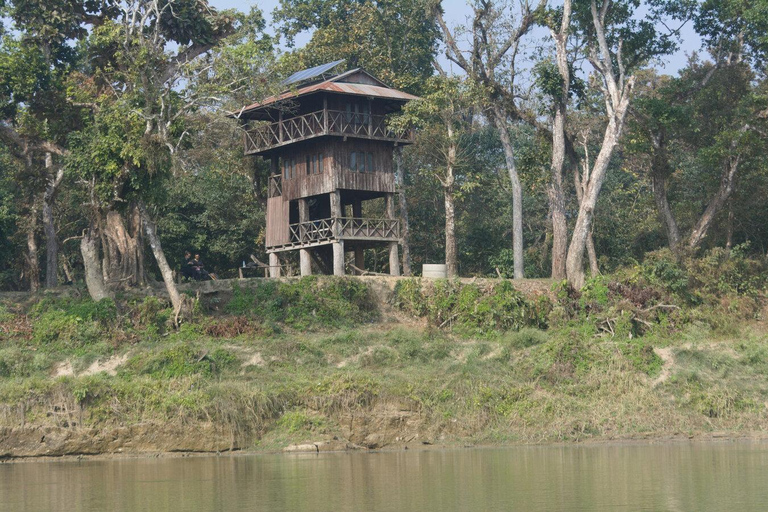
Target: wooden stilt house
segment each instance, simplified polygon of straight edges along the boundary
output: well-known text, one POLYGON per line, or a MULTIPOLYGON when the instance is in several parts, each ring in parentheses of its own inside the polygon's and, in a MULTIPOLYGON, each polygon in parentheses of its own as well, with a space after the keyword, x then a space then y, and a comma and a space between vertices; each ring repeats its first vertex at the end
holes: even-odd
POLYGON ((362 69, 355 69, 329 77, 325 74, 343 61, 338 61, 294 74, 282 84, 293 86, 290 90, 246 107, 234 115, 245 123, 245 154, 267 158, 271 165, 267 210, 266 246, 272 277, 280 276, 278 254, 290 251, 299 251, 301 275, 312 274, 312 262, 324 273, 345 274, 345 252, 354 253, 354 267, 364 269, 364 249, 384 246, 389 248, 390 274, 399 275, 400 224, 395 212, 396 185, 393 164, 393 151, 396 146, 413 142, 411 131, 395 132, 387 127, 386 116, 397 111, 408 101, 417 97, 389 87, 362 69), (378 198, 384 198, 383 212, 374 217, 366 214, 365 203, 378 198))

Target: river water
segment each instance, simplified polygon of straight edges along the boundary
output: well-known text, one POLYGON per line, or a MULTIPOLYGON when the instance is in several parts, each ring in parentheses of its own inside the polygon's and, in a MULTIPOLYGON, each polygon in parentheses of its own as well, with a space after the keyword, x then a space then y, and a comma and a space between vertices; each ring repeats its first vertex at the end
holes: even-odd
POLYGON ((768 511, 768 443, 749 442, 721 443, 671 443, 647 445, 618 445, 488 448, 395 452, 250 455, 207 457, 30 462, 0 465, 0 510, 16 512, 74 511, 83 512, 127 511, 217 511, 356 512, 379 511, 405 512, 502 511, 768 511))

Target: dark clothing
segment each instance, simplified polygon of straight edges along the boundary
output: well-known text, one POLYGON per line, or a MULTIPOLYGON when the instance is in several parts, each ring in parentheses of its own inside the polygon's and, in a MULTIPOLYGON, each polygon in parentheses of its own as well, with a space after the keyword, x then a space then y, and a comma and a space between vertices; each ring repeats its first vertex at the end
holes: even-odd
POLYGON ((191 257, 186 258, 184 265, 182 267, 182 275, 188 279, 201 280, 201 274, 200 269, 197 265, 195 260, 191 257))
POLYGON ((209 272, 204 269, 204 265, 202 259, 192 259, 191 263, 199 274, 198 280, 207 280, 211 279, 209 272))

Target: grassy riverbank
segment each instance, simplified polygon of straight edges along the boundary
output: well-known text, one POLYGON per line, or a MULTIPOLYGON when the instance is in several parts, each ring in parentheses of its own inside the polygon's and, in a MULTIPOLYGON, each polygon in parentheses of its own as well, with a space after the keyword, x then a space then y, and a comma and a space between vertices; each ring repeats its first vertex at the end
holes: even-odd
POLYGON ((644 267, 593 282, 579 295, 555 284, 546 295, 522 294, 509 282, 491 280, 469 283, 401 279, 390 297, 374 294, 365 280, 331 278, 268 282, 202 297, 193 318, 174 329, 166 305, 155 297, 125 297, 98 303, 76 298, 37 298, 3 302, 0 312, 0 456, 33 456, 107 452, 256 450, 325 442, 319 449, 435 444, 515 443, 680 437, 766 436, 768 425, 768 332, 761 320, 761 283, 748 290, 726 289, 721 274, 717 294, 701 284, 681 288, 689 297, 661 286, 644 267))

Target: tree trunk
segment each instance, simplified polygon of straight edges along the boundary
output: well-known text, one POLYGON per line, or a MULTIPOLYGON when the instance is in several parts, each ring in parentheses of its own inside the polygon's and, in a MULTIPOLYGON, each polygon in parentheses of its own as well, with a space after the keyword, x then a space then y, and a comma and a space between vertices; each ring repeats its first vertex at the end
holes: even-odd
MULTIPOLYGON (((590 164, 589 155, 588 140, 585 135, 584 145, 585 157, 584 155, 583 166, 584 174, 583 179, 579 174, 578 168, 574 173, 574 183, 578 202, 580 206, 584 198, 584 188, 589 180, 590 164)), ((587 236, 586 245, 591 274, 594 276, 599 274, 599 266, 593 236, 593 232, 591 228, 587 236)))
POLYGON ((445 233, 446 255, 447 278, 453 278, 458 276, 457 255, 457 247, 455 233, 455 207, 452 187, 444 187, 445 217, 445 233))
POLYGON ((566 264, 568 237, 567 224, 565 212, 565 197, 563 185, 563 172, 566 148, 565 131, 566 112, 570 91, 570 71, 567 59, 567 44, 572 6, 571 0, 564 0, 560 32, 551 31, 556 47, 556 61, 561 80, 560 96, 556 101, 552 135, 552 149, 551 180, 548 192, 552 225, 552 265, 551 274, 553 279, 562 280, 566 278, 566 264))
POLYGON ((599 266, 592 231, 590 231, 587 237, 587 251, 589 263, 591 274, 593 277, 599 275, 599 266))
MULTIPOLYGON (((601 188, 614 150, 617 144, 620 133, 620 129, 615 120, 611 119, 606 128, 601 149, 588 178, 584 184, 584 191, 568 251, 566 266, 567 277, 570 284, 577 289, 583 287, 585 281, 584 258, 587 242, 592 226, 594 211, 601 188)), ((623 113, 621 118, 623 122, 623 113)))
POLYGON ((54 175, 51 174, 53 170, 53 159, 51 153, 46 153, 45 164, 48 174, 48 178, 43 198, 43 223, 46 240, 46 275, 45 284, 46 288, 52 288, 58 285, 58 244, 54 220, 53 207, 58 190, 63 180, 64 172, 63 167, 59 166, 54 175))
POLYGON ((70 266, 66 255, 60 252, 59 257, 64 275, 66 284, 70 284, 74 283, 75 277, 74 279, 74 274, 70 266))
POLYGON ((30 213, 29 222, 27 228, 27 253, 26 257, 27 263, 29 286, 30 292, 37 292, 40 288, 40 272, 38 260, 38 249, 36 237, 37 219, 37 207, 34 203, 35 199, 32 198, 33 204, 30 213))
POLYGON ((133 247, 135 251, 136 265, 136 275, 135 284, 142 287, 146 282, 146 274, 144 260, 145 260, 144 249, 144 242, 142 228, 141 214, 137 205, 133 204, 130 211, 129 233, 133 241, 133 247))
POLYGON ((101 238, 96 231, 95 223, 91 221, 91 226, 84 233, 81 242, 81 253, 83 258, 85 279, 86 284, 89 294, 94 301, 98 301, 107 298, 112 297, 104 281, 101 265, 101 259, 99 254, 101 238))
POLYGON ((568 238, 567 223, 565 212, 565 200, 563 186, 563 171, 565 156, 565 104, 558 103, 553 124, 553 140, 551 174, 551 180, 548 190, 550 213, 552 224, 552 260, 551 277, 556 280, 562 280, 566 278, 566 262, 568 238))
POLYGON ((599 13, 596 1, 592 0, 590 4, 591 15, 599 50, 590 55, 590 62, 603 79, 600 85, 606 108, 607 123, 600 151, 588 178, 585 177, 583 186, 584 194, 579 209, 566 259, 566 274, 570 285, 578 289, 583 287, 585 279, 584 262, 584 254, 592 227, 594 212, 599 194, 614 150, 620 138, 632 94, 635 80, 634 76, 625 77, 623 65, 616 67, 606 38, 604 22, 609 4, 603 4, 599 13))
POLYGON ((669 204, 666 187, 667 181, 672 172, 669 162, 665 132, 656 134, 652 134, 653 153, 651 163, 651 174, 652 188, 658 214, 668 240, 668 246, 673 252, 677 251, 681 239, 679 229, 673 213, 669 204))
POLYGON ((129 212, 129 227, 127 228, 122 216, 119 212, 112 210, 107 213, 102 230, 104 261, 104 272, 106 281, 111 288, 121 288, 141 285, 144 281, 143 246, 140 242, 141 217, 136 209, 132 208, 129 212))
POLYGON ((513 247, 513 278, 520 279, 524 278, 523 243, 523 226, 522 219, 523 215, 522 204, 522 187, 517 170, 513 146, 509 134, 507 126, 507 120, 500 105, 493 105, 492 113, 494 121, 499 133, 505 157, 505 161, 512 188, 512 212, 513 216, 512 223, 513 247))
POLYGON ((688 243, 689 249, 694 250, 698 248, 703 240, 706 236, 709 229, 716 216, 732 193, 734 185, 734 179, 738 170, 740 155, 730 157, 726 160, 722 177, 719 189, 713 197, 705 210, 692 230, 688 243))
POLYGON ((170 299, 177 316, 180 314, 183 306, 182 298, 179 292, 173 277, 173 272, 168 263, 163 251, 160 239, 157 233, 156 225, 149 215, 144 204, 140 202, 137 206, 154 256, 159 268, 170 299))
POLYGON ((658 214, 668 240, 668 246, 673 252, 677 251, 681 239, 678 226, 668 201, 666 186, 666 177, 652 171, 652 187, 658 214))
POLYGON ((402 254, 403 275, 408 276, 412 276, 412 271, 410 249, 409 241, 410 237, 409 221, 407 205, 407 199, 404 186, 404 169, 402 163, 402 146, 398 146, 395 150, 396 180, 396 187, 398 191, 400 210, 402 254))

